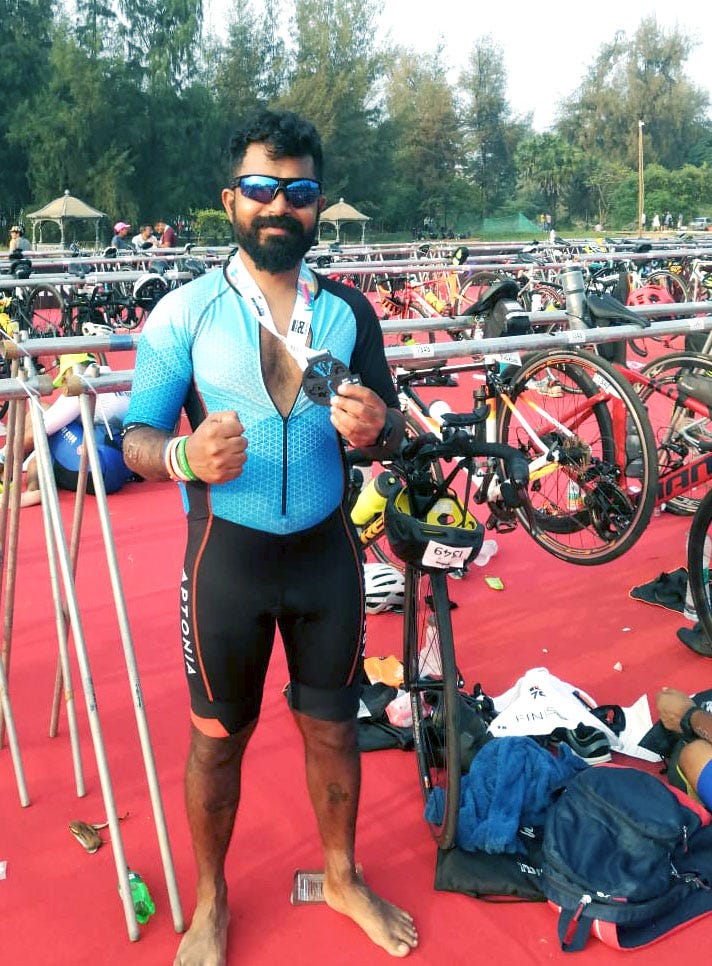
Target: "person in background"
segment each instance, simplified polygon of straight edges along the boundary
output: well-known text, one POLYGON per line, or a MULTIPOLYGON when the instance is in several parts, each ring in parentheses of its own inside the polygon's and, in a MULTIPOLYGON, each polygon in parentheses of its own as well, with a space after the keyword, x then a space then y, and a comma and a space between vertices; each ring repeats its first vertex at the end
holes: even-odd
POLYGON ((143 478, 181 481, 188 518, 188 534, 180 593, 180 648, 191 698, 191 742, 185 780, 186 802, 198 872, 197 907, 173 966, 225 966, 229 915, 225 862, 240 798, 243 754, 258 723, 266 674, 277 629, 281 632, 290 678, 286 698, 303 742, 308 787, 324 854, 323 897, 330 908, 350 918, 392 956, 405 957, 418 943, 411 915, 381 898, 368 886, 354 856, 360 781, 357 723, 365 624, 363 566, 344 504, 344 441, 380 460, 397 451, 404 429, 376 314, 361 292, 313 273, 303 258, 315 240, 323 206, 321 141, 314 126, 291 112, 261 111, 247 119, 231 140, 229 179, 221 198, 239 247, 221 271, 208 273, 162 297, 145 323, 137 352, 130 407, 123 427, 126 463, 143 478), (320 381, 314 359, 326 355, 359 375, 332 385, 320 381), (190 435, 175 434, 184 409, 191 428, 190 435))
POLYGON ((158 240, 155 235, 151 223, 142 225, 138 234, 134 235, 131 241, 132 246, 139 250, 145 250, 158 246, 158 240))
POLYGON ((154 227, 159 239, 158 247, 165 248, 175 248, 177 245, 177 235, 173 228, 168 224, 161 220, 162 221, 157 221, 154 227))
POLYGON ((10 253, 17 251, 28 251, 32 248, 29 241, 24 235, 24 226, 20 224, 12 225, 9 231, 10 236, 8 249, 10 253))
POLYGON ((114 226, 114 234, 111 241, 111 247, 121 250, 131 250, 133 246, 127 235, 132 225, 122 221, 118 221, 114 226))
MULTIPOLYGON (((84 434, 79 397, 62 394, 43 410, 43 419, 48 439, 55 482, 60 489, 76 490, 84 434)), ((134 476, 127 468, 123 458, 121 443, 121 426, 129 405, 130 392, 126 391, 97 394, 94 421, 99 461, 107 494, 115 492, 134 476)), ((28 415, 25 425, 23 470, 26 474, 25 486, 20 503, 22 507, 39 504, 42 500, 35 454, 32 422, 28 415)), ((58 374, 54 381, 55 388, 61 388, 67 375, 84 373, 89 365, 96 365, 96 358, 88 352, 60 355, 58 374)), ((4 446, 0 451, 0 480, 3 476, 7 454, 4 446)), ((90 468, 86 490, 94 495, 94 488, 90 468)), ((111 371, 108 366, 100 365, 97 372, 102 375, 111 371)))
POLYGON ((712 810, 712 714, 700 707, 684 692, 664 686, 656 696, 656 703, 661 722, 669 731, 683 736, 687 741, 679 755, 678 766, 681 776, 697 795, 707 808, 712 810))

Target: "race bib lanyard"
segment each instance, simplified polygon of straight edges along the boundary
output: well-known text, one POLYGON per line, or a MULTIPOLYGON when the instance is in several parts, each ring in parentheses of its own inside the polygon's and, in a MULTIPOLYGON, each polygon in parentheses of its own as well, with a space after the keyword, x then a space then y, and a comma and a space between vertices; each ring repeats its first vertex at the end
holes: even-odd
POLYGON ((343 362, 333 357, 328 350, 314 350, 307 345, 311 330, 316 284, 315 276, 302 259, 297 285, 297 292, 294 306, 286 337, 277 330, 265 297, 238 254, 225 266, 224 275, 229 284, 251 307, 257 321, 283 343, 302 371, 302 388, 309 399, 319 405, 328 405, 339 384, 345 381, 358 381, 343 362))

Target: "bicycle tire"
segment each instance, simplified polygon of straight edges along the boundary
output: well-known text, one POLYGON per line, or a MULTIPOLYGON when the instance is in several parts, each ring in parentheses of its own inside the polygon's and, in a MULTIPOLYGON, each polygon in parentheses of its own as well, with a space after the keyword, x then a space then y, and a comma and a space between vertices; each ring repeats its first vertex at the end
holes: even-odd
POLYGON ((449 849, 454 845, 458 818, 461 774, 460 769, 458 683, 446 571, 424 571, 408 566, 405 577, 404 646, 403 662, 405 686, 410 695, 413 720, 414 747, 420 787, 426 807, 427 818, 433 837, 441 849, 449 849))
POLYGON ((472 306, 490 285, 507 277, 505 271, 478 271, 469 275, 463 280, 455 300, 456 315, 461 316, 466 314, 466 310, 472 306))
MULTIPOLYGON (((703 453, 712 450, 712 418, 696 414, 681 402, 645 385, 634 384, 634 388, 646 407, 653 431, 658 458, 658 473, 661 480, 666 470, 676 469, 694 460, 703 453)), ((712 373, 712 358, 697 353, 681 351, 660 356, 641 367, 641 374, 669 387, 681 384, 682 399, 694 394, 694 378, 700 379, 707 383, 712 373)), ((690 487, 690 492, 666 501, 666 509, 678 515, 692 516, 712 484, 705 482, 690 487)))
POLYGON ((678 274, 662 269, 651 272, 645 279, 645 284, 658 286, 665 289, 675 302, 689 302, 687 286, 683 280, 678 274))
POLYGON ((689 533, 687 550, 688 580, 698 619, 702 629, 712 648, 712 602, 710 598, 710 563, 709 550, 712 545, 712 489, 701 500, 693 518, 689 533))
POLYGON ((546 351, 532 356, 511 376, 506 394, 513 409, 500 400, 497 427, 498 441, 516 447, 530 459, 530 479, 531 519, 526 508, 516 510, 519 521, 539 545, 561 560, 587 566, 611 562, 631 548, 643 533, 652 514, 657 488, 657 458, 652 432, 643 403, 623 378, 607 361, 583 349, 546 351), (536 438, 559 454, 556 460, 543 456, 536 438), (575 391, 564 391, 569 384, 575 391), (558 380, 560 392, 554 392, 558 380))
POLYGON ((29 338, 52 338, 68 336, 73 334, 67 326, 65 312, 65 300, 61 289, 51 284, 37 286, 30 291, 27 302, 27 308, 25 314, 25 322, 29 338))

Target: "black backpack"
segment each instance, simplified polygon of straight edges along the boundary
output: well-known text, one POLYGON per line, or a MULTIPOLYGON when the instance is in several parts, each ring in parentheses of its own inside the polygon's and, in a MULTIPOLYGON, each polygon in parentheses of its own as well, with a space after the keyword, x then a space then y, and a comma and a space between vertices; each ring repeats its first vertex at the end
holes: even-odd
POLYGON ((565 952, 582 950, 591 931, 602 941, 618 948, 634 948, 649 944, 687 923, 712 911, 712 830, 709 813, 684 793, 670 788, 651 774, 631 767, 601 766, 585 769, 572 779, 548 811, 544 833, 541 887, 547 898, 560 909, 558 931, 561 947, 565 952))

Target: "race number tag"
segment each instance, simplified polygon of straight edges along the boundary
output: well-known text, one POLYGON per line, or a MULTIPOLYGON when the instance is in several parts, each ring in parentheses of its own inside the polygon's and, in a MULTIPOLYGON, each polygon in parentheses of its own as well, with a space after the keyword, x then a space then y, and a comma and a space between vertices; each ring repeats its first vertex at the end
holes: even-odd
POLYGON ((422 556, 422 564, 427 567, 432 567, 440 569, 460 569, 472 553, 472 547, 465 547, 455 548, 430 540, 422 556))
POLYGON ((573 329, 566 332, 567 341, 572 344, 580 344, 585 343, 587 333, 583 330, 573 329))
POLYGON ((486 354, 483 358, 484 363, 488 365, 496 363, 501 363, 505 365, 513 365, 520 366, 522 361, 520 352, 507 352, 509 353, 486 354))

